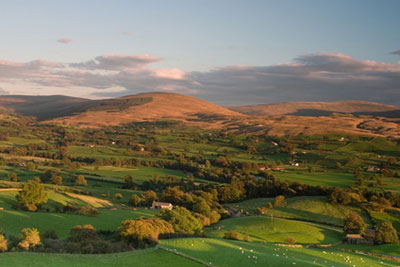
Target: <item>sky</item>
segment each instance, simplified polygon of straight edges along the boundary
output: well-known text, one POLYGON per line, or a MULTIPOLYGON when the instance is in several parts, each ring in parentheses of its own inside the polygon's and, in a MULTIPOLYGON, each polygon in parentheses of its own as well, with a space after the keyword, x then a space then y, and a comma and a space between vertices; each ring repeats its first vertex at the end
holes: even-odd
POLYGON ((127 95, 143 92, 173 92, 191 95, 222 105, 239 105, 297 101, 364 100, 396 105, 400 105, 400 1, 394 0, 337 0, 333 1, 317 0, 278 0, 274 1, 242 0, 201 0, 93 1, 86 0, 50 1, 42 0, 18 1, 1 0, 0 5, 2 12, 0 19, 0 93, 39 95, 60 94, 94 99, 127 95))

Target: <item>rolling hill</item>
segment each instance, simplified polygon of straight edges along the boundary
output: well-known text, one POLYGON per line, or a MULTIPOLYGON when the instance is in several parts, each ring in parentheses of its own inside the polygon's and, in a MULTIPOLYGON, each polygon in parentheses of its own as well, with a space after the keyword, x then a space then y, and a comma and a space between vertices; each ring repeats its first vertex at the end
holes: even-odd
POLYGON ((247 116, 228 109, 194 97, 170 93, 145 93, 136 95, 104 100, 91 101, 87 104, 82 112, 69 116, 58 117, 49 121, 66 124, 92 127, 99 127, 109 125, 118 125, 124 123, 150 121, 160 121, 173 120, 182 121, 190 125, 196 125, 206 127, 211 123, 214 124, 234 118, 248 117, 247 116))
POLYGON ((339 101, 337 102, 292 102, 271 104, 242 106, 233 106, 228 108, 234 111, 251 116, 278 116, 283 115, 306 116, 318 117, 319 116, 327 116, 336 113, 360 115, 368 115, 386 117, 397 117, 400 113, 400 108, 396 106, 386 105, 377 103, 362 101, 339 101))
POLYGON ((263 105, 228 107, 222 107, 194 97, 171 93, 143 93, 135 95, 109 99, 93 100, 56 95, 52 96, 20 96, 16 95, 0 96, 0 108, 11 109, 18 114, 37 117, 39 121, 46 123, 55 123, 95 128, 135 122, 176 121, 183 123, 189 126, 195 126, 205 129, 226 129, 227 131, 246 134, 292 135, 334 134, 357 135, 369 135, 396 138, 400 138, 400 108, 376 103, 357 101, 325 102, 298 102, 263 105))

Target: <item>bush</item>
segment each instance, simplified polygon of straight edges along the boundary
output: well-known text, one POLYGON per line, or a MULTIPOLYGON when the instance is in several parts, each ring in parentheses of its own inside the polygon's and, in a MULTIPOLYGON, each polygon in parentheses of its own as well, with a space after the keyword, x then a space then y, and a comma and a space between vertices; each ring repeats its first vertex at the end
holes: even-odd
POLYGON ((230 232, 225 232, 224 234, 224 238, 226 239, 235 240, 239 240, 240 234, 238 232, 232 231, 230 232))
POLYGON ((114 198, 118 199, 122 199, 123 197, 124 196, 120 193, 115 193, 114 196, 114 198))

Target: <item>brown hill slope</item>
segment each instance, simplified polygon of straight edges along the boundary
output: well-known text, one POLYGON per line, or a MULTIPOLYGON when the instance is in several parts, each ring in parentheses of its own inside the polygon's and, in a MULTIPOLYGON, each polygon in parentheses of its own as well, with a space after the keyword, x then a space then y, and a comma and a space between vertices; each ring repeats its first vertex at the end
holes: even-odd
POLYGON ((183 121, 190 125, 195 125, 207 127, 213 124, 233 118, 247 117, 244 115, 236 112, 200 99, 184 95, 169 93, 144 93, 135 95, 108 100, 107 101, 116 107, 119 107, 119 104, 127 101, 132 102, 139 100, 140 103, 135 105, 128 105, 122 109, 108 109, 102 110, 103 104, 89 108, 85 111, 75 115, 62 117, 51 120, 53 122, 91 127, 98 127, 110 125, 116 125, 124 123, 146 121, 175 120, 183 121))
POLYGON ((228 108, 234 111, 251 116, 275 116, 284 115, 307 116, 311 116, 315 117, 320 116, 326 116, 335 113, 346 113, 358 115, 372 115, 394 117, 400 112, 400 107, 393 106, 370 102, 362 101, 339 101, 337 102, 292 102, 260 105, 242 106, 233 106, 228 108))

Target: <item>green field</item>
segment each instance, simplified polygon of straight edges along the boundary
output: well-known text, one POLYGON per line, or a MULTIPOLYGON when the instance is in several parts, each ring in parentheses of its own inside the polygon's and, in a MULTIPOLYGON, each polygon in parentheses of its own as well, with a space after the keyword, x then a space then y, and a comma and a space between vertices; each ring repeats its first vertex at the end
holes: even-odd
POLYGON ((127 266, 141 266, 145 267, 172 266, 182 267, 189 266, 202 266, 202 265, 194 261, 160 249, 148 249, 144 250, 139 250, 131 252, 112 254, 88 255, 64 254, 23 253, 25 252, 9 253, 4 253, 0 254, 0 266, 8 267, 12 266, 17 267, 22 267, 26 266, 39 267, 69 266, 73 267, 112 266, 118 267, 127 266))
MULTIPOLYGON (((153 216, 159 211, 148 209, 139 209, 135 210, 129 209, 99 209, 99 215, 94 217, 65 213, 43 212, 30 212, 19 210, 15 210, 11 209, 10 202, 14 199, 15 191, 9 192, 0 192, 0 206, 5 208, 5 210, 0 210, 0 229, 3 229, 7 234, 17 236, 21 229, 27 227, 36 227, 42 234, 47 230, 55 230, 61 239, 65 238, 68 236, 70 229, 77 225, 90 224, 99 230, 116 230, 120 225, 123 220, 130 219, 136 219, 140 217, 149 217, 153 216)), ((64 195, 52 193, 54 194, 50 194, 50 202, 64 202, 72 203, 75 205, 88 204, 76 199, 65 197, 64 195)))
POLYGON ((248 234, 251 241, 281 242, 285 244, 290 236, 298 243, 316 243, 327 244, 336 242, 342 240, 342 229, 334 227, 303 222, 274 218, 263 216, 245 216, 247 217, 242 217, 223 220, 205 230, 208 236, 222 238, 225 232, 235 231, 241 234, 248 234))
POLYGON ((174 251, 183 253, 210 263, 214 266, 335 266, 339 267, 350 266, 367 266, 371 267, 380 266, 398 266, 398 263, 382 260, 378 258, 351 253, 338 251, 334 249, 317 249, 297 248, 281 247, 268 243, 234 241, 211 238, 187 238, 185 239, 180 239, 162 240, 162 246, 174 251))

